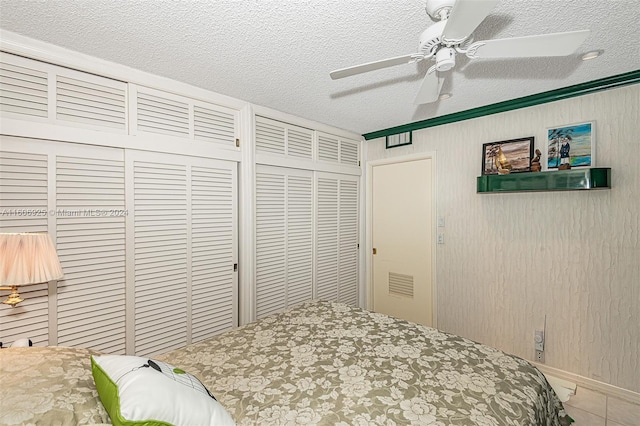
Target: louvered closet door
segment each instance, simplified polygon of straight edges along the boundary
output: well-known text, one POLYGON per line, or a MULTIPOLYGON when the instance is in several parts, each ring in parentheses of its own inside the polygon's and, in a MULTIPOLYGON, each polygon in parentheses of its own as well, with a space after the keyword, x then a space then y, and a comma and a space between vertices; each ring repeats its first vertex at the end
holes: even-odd
POLYGON ((133 206, 135 237, 134 253, 135 275, 135 353, 139 355, 150 355, 168 349, 184 346, 187 342, 187 197, 187 165, 146 161, 135 161, 134 166, 134 196, 135 202, 133 206))
MULTIPOLYGON (((48 155, 31 153, 19 144, 20 140, 0 135, 0 233, 35 232, 48 232, 48 155), (44 216, 38 212, 45 212, 44 216)), ((25 300, 14 310, 4 305, 0 306, 0 336, 3 342, 7 344, 19 338, 28 337, 38 346, 49 345, 48 298, 47 283, 20 287, 20 293, 25 300)), ((6 298, 6 292, 2 292, 2 299, 6 298)))
POLYGON ((233 268, 237 260, 236 163, 171 155, 154 154, 127 150, 127 167, 133 172, 133 217, 129 224, 133 230, 135 308, 135 353, 139 355, 151 355, 183 346, 230 329, 237 324, 237 274, 233 268))
POLYGON ((125 353, 125 347, 125 189, 124 158, 122 150, 98 149, 95 156, 56 155, 56 237, 58 253, 64 273, 64 279, 58 282, 57 311, 58 345, 87 347, 110 353, 125 353))
POLYGON ((191 256, 192 342, 196 342, 228 330, 237 324, 236 301, 237 276, 233 266, 237 261, 236 167, 234 163, 206 164, 191 166, 191 256))
POLYGON ((239 131, 238 127, 239 112, 233 109, 162 91, 136 85, 129 84, 130 108, 133 112, 131 125, 133 134, 140 136, 153 136, 153 140, 157 140, 159 135, 163 135, 214 143, 222 147, 236 149, 236 141, 239 131))
POLYGON ((337 301, 354 305, 357 304, 358 282, 358 209, 359 177, 322 173, 318 173, 317 180, 316 261, 316 297, 325 300, 337 301))
POLYGON ((259 116, 255 117, 255 138, 256 152, 259 156, 263 154, 274 155, 291 158, 311 160, 313 157, 313 131, 309 129, 282 122, 259 116))
POLYGON ((0 114, 7 117, 27 120, 31 123, 48 123, 63 126, 86 128, 122 134, 127 133, 127 83, 50 64, 6 53, 0 51, 0 114))
POLYGON ((295 305, 312 298, 313 272, 312 264, 313 256, 313 195, 312 172, 308 171, 258 165, 256 171, 256 317, 261 318, 270 314, 295 305))
MULTIPOLYGON (((16 209, 30 209, 38 214, 28 216, 0 215, 1 232, 49 232, 55 242, 64 275, 49 292, 46 283, 24 287, 25 300, 2 321, 2 338, 9 342, 17 337, 29 337, 37 344, 53 344, 84 347, 116 353, 124 353, 125 329, 124 325, 125 309, 124 295, 125 281, 125 220, 124 167, 123 150, 2 136, 0 179, 0 208, 6 212, 16 209), (48 335, 48 330, 53 330, 54 335, 48 335), (47 309, 50 303, 55 309, 47 309)), ((8 313, 4 310, 0 310, 0 316, 8 313)))
POLYGON ((338 288, 338 301, 355 306, 357 304, 358 282, 358 181, 345 178, 341 178, 339 182, 339 250, 340 256, 338 266, 339 283, 338 288))

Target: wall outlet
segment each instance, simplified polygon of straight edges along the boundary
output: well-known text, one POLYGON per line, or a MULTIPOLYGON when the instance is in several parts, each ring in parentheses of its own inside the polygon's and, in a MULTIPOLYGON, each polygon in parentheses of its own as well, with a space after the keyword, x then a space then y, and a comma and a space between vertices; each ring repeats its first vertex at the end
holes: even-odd
POLYGON ((535 359, 536 362, 542 363, 546 362, 544 360, 544 351, 538 350, 536 350, 535 359))

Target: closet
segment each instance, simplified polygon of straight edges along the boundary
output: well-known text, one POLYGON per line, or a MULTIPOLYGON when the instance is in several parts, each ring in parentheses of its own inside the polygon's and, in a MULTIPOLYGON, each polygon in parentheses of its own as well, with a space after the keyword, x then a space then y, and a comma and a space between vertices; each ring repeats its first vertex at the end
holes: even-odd
POLYGON ((112 353, 153 354, 209 337, 237 325, 237 272, 236 177, 236 163, 210 159, 6 136, 0 138, 0 200, 5 213, 0 218, 0 231, 5 232, 48 232, 54 239, 65 277, 50 287, 46 284, 21 288, 25 301, 15 309, 0 309, 3 339, 10 341, 26 333, 36 344, 88 347, 112 353))
POLYGON ((337 129, 141 73, 118 66, 110 64, 108 78, 90 66, 92 60, 74 52, 62 54, 65 65, 78 60, 78 70, 24 57, 39 50, 17 44, 12 47, 20 56, 0 51, 0 232, 48 232, 55 243, 64 274, 60 281, 20 287, 24 300, 17 308, 0 307, 0 340, 6 343, 27 336, 37 345, 81 346, 110 353, 149 356, 197 342, 245 323, 315 298, 358 304, 360 220, 360 137, 337 129), (252 296, 240 305, 240 294, 252 296), (242 190, 237 176, 245 177, 242 190), (154 87, 146 86, 147 81, 159 83, 154 87))

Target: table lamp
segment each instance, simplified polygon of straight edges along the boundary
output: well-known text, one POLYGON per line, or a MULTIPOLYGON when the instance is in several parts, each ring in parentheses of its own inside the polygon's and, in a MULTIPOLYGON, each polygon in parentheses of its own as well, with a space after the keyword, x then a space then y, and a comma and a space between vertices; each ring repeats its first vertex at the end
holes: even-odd
POLYGON ((0 237, 0 290, 11 290, 10 295, 2 302, 13 307, 23 301, 18 292, 18 286, 42 283, 63 278, 62 269, 51 238, 47 233, 2 233, 0 237))

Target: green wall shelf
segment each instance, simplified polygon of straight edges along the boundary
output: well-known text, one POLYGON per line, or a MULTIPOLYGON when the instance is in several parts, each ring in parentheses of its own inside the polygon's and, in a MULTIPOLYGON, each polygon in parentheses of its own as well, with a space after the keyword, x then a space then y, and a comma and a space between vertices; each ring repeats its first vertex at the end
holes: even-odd
POLYGON ((516 173, 505 175, 491 175, 479 176, 477 179, 477 193, 512 192, 545 191, 581 190, 600 189, 607 189, 611 188, 611 168, 585 168, 583 169, 577 169, 557 171, 535 172, 516 173))

